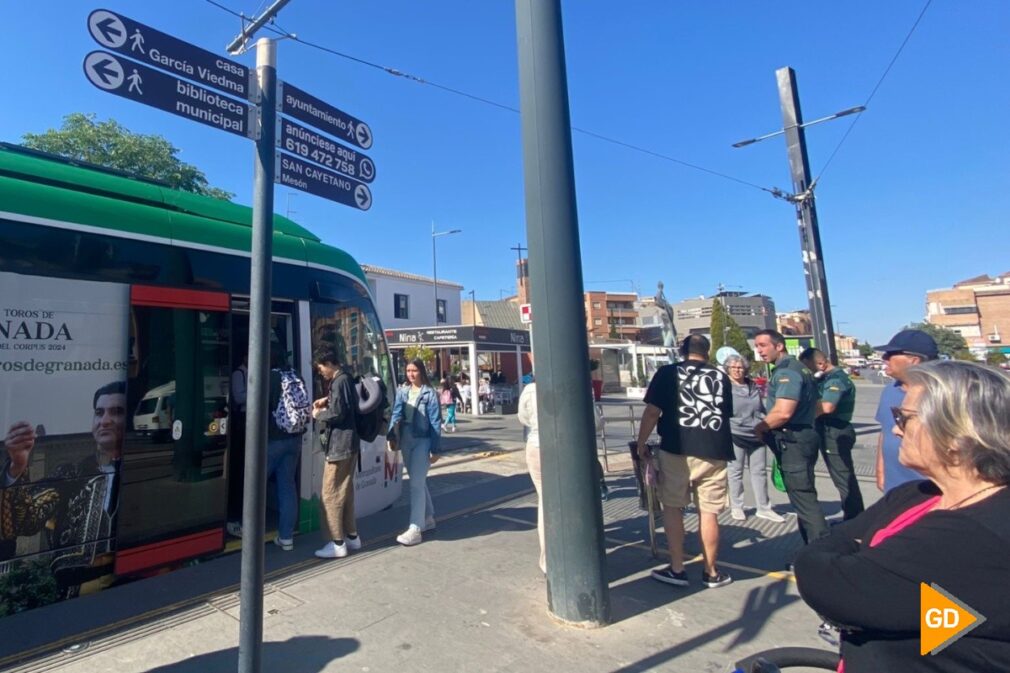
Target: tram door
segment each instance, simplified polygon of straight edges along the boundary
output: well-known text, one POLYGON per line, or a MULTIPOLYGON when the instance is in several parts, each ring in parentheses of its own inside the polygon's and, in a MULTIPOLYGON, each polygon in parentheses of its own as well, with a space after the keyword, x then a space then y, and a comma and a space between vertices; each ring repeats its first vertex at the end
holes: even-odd
MULTIPOLYGON (((228 424, 227 495, 227 522, 237 525, 241 523, 244 492, 244 469, 246 452, 245 431, 246 418, 244 406, 234 399, 231 404, 231 417, 228 424)), ((249 375, 242 365, 248 365, 249 327, 249 300, 235 297, 232 301, 231 325, 232 337, 231 370, 235 385, 245 387, 249 375)), ((294 303, 274 300, 271 309, 269 339, 271 351, 283 353, 286 364, 299 370, 295 345, 294 324, 294 303)), ((271 528, 276 520, 275 488, 270 487, 268 493, 267 529, 271 528)))
POLYGON ((134 285, 131 289, 131 307, 127 393, 127 430, 122 464, 116 573, 125 574, 212 552, 222 549, 226 499, 224 460, 227 442, 230 348, 229 298, 227 294, 134 285))

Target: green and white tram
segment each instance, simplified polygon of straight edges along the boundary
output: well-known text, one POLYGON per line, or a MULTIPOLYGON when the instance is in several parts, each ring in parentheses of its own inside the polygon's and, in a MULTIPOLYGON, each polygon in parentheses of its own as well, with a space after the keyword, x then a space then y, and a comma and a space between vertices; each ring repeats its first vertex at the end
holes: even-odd
MULTIPOLYGON (((241 508, 241 439, 229 422, 237 416, 229 382, 246 355, 248 341, 251 210, 235 204, 182 192, 122 174, 5 145, 0 146, 0 442, 0 591, 33 591, 41 602, 87 593, 124 578, 143 576, 226 549, 226 520, 241 508), (19 573, 20 582, 2 581, 8 573, 19 573)), ((342 347, 356 373, 378 375, 394 390, 389 354, 364 274, 354 259, 286 218, 275 216, 271 338, 320 397, 324 393, 310 363, 313 349, 326 341, 342 347)), ((361 517, 391 505, 401 493, 400 467, 381 439, 363 446, 355 484, 356 510, 361 517)), ((322 456, 305 433, 299 473, 300 531, 318 528, 322 456)))

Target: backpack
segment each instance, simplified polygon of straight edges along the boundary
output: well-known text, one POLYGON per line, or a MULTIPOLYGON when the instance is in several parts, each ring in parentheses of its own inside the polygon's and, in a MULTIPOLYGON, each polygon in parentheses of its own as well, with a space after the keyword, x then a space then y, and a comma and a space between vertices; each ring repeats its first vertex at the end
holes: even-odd
POLYGON ((442 390, 440 394, 440 403, 443 405, 448 406, 453 403, 453 396, 451 390, 442 390))
POLYGON ((354 415, 355 429, 361 441, 366 442, 372 442, 385 431, 384 424, 385 416, 384 412, 388 405, 385 385, 379 377, 367 376, 356 380, 355 384, 358 400, 358 404, 354 415))
POLYGON ((300 434, 305 431, 311 419, 311 403, 304 382, 293 370, 279 370, 281 390, 276 409, 272 413, 275 422, 279 429, 288 434, 300 434))

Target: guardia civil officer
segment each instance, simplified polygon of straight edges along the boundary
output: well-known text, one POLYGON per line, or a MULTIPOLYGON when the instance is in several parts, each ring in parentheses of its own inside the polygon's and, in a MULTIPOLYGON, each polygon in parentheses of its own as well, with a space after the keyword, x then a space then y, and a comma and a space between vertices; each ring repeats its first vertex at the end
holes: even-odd
POLYGON ((808 348, 800 354, 799 359, 814 375, 817 380, 820 399, 817 406, 815 428, 820 438, 820 452, 833 482, 839 493, 844 520, 852 519, 864 510, 864 505, 852 460, 852 452, 856 439, 856 434, 851 422, 854 409, 856 392, 854 384, 843 369, 832 364, 823 352, 815 348, 808 348))
POLYGON ((787 353, 783 334, 767 329, 756 333, 755 349, 763 360, 776 366, 769 381, 766 405, 768 413, 755 429, 755 434, 769 443, 779 463, 789 499, 797 514, 799 532, 805 544, 826 535, 827 525, 816 494, 814 471, 818 453, 819 439, 814 423, 818 395, 816 385, 810 374, 799 361, 787 353))

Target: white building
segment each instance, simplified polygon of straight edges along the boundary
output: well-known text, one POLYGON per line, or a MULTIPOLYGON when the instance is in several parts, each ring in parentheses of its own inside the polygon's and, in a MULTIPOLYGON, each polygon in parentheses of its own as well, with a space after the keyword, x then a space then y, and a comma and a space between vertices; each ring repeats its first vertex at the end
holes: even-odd
POLYGON ((440 325, 461 325, 461 293, 463 286, 450 281, 438 279, 438 318, 436 323, 435 292, 432 278, 374 266, 362 264, 383 329, 394 329, 416 327, 430 327, 440 325))

